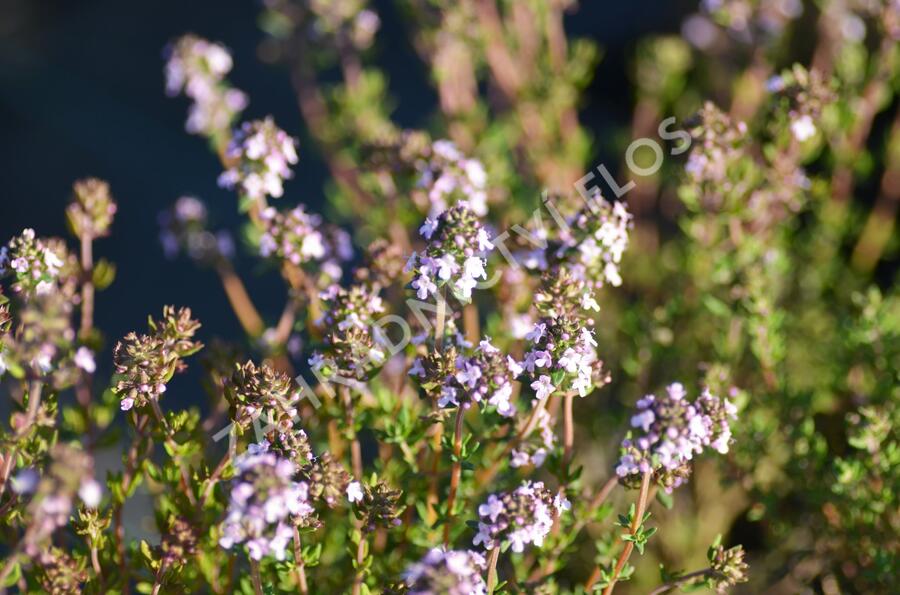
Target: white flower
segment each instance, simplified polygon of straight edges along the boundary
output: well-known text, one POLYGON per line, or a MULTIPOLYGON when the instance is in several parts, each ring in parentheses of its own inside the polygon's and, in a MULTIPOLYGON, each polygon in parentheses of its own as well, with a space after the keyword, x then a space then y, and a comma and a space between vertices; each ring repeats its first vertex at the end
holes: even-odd
POLYGON ((510 356, 507 356, 507 361, 509 370, 513 377, 519 376, 524 372, 523 368, 515 359, 510 356))
POLYGON ((470 299, 472 294, 472 290, 476 287, 477 283, 475 279, 471 277, 462 277, 456 284, 455 289, 457 294, 461 297, 466 299, 470 299))
POLYGON ((437 285, 422 271, 418 277, 412 281, 411 285, 416 291, 417 297, 421 300, 427 299, 428 295, 433 293, 437 293, 437 285))
POLYGON ((346 491, 346 494, 349 502, 353 503, 358 502, 362 500, 364 495, 360 482, 356 481, 353 481, 348 484, 346 491))
POLYGON ((438 276, 441 280, 446 281, 450 279, 459 269, 459 266, 456 262, 453 256, 449 254, 446 254, 438 258, 434 259, 434 263, 437 267, 438 276))
POLYGON ((492 243, 487 235, 487 232, 483 228, 478 230, 477 236, 478 248, 481 251, 486 251, 494 249, 494 244, 492 243))
POLYGON ((512 384, 506 383, 500 388, 489 398, 488 403, 496 407, 499 415, 506 417, 511 417, 515 414, 516 410, 515 406, 509 400, 512 393, 512 384))
POLYGON ((797 141, 804 142, 814 136, 816 132, 816 128, 812 118, 808 115, 803 115, 792 122, 790 127, 793 134, 797 141))
POLYGON ((481 516, 485 516, 490 517, 491 522, 495 522, 498 516, 505 510, 502 502, 496 495, 491 494, 486 503, 480 505, 478 509, 478 514, 481 516))
POLYGON ((590 291, 586 291, 582 296, 581 305, 585 310, 593 310, 598 312, 600 311, 600 307, 593 295, 590 291))
POLYGON ((464 275, 473 278, 486 278, 485 264, 483 259, 479 257, 468 257, 464 263, 464 275))
POLYGON ((102 496, 102 490, 100 484, 92 478, 82 481, 78 493, 79 496, 86 506, 90 508, 97 508, 100 503, 102 496))
POLYGON ((81 346, 76 352, 73 360, 76 366, 89 374, 93 374, 96 369, 96 365, 93 352, 89 349, 87 347, 81 346))

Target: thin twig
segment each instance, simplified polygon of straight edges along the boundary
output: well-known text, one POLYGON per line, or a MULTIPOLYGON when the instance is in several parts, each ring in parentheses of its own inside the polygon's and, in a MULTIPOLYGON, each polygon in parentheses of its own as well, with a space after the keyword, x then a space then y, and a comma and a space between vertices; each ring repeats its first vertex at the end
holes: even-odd
POLYGON ((249 561, 251 572, 251 578, 254 590, 255 595, 264 595, 259 569, 259 565, 257 561, 251 558, 250 557, 249 561))
POLYGON ((649 595, 660 595, 678 587, 697 578, 707 576, 713 570, 710 568, 699 570, 681 576, 675 580, 660 586, 653 590, 649 595))
MULTIPOLYGON (((652 476, 652 472, 645 472, 643 476, 638 500, 630 529, 630 534, 634 535, 642 522, 648 498, 650 484, 650 480, 652 476)), ((623 550, 618 559, 609 583, 603 591, 603 595, 611 595, 617 581, 631 554, 634 547, 634 541, 627 541, 624 545, 623 550)), ((590 591, 597 579, 594 580, 585 585, 585 590, 590 591)), ((594 575, 599 576, 598 570, 599 566, 595 569, 594 575)))
POLYGON ((229 449, 223 457, 208 479, 200 498, 199 503, 200 508, 204 508, 212 493, 217 482, 233 458, 234 454, 234 446, 233 441, 229 441, 229 449))
POLYGON ((365 560, 366 538, 366 534, 361 531, 359 543, 357 544, 356 563, 356 570, 352 590, 353 595, 360 595, 362 584, 363 584, 364 574, 363 564, 365 560))
POLYGON ((495 545, 490 554, 488 563, 487 576, 487 591, 488 595, 492 595, 497 584, 498 580, 496 567, 498 562, 500 551, 499 545, 495 545))
POLYGON ((298 527, 296 525, 293 527, 294 541, 294 549, 295 567, 297 574, 298 587, 301 594, 306 595, 308 592, 308 585, 305 570, 305 564, 302 555, 301 539, 298 527))
POLYGON ((345 422, 350 433, 350 441, 351 463, 353 474, 356 480, 362 479, 363 473, 363 467, 361 447, 355 428, 355 419, 352 400, 348 387, 342 386, 340 391, 345 411, 345 422))
POLYGON ((151 595, 158 595, 159 591, 162 586, 162 579, 166 570, 167 564, 163 561, 161 561, 157 572, 155 575, 154 584, 152 590, 151 595))
POLYGON ((244 331, 251 337, 259 337, 266 326, 251 300, 244 284, 238 276, 231 265, 226 261, 219 264, 216 268, 228 300, 244 331))

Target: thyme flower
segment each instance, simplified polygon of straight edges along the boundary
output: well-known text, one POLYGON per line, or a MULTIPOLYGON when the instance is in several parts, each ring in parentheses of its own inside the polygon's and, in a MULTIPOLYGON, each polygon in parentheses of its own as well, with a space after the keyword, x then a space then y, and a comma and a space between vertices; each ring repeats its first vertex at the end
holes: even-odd
POLYGON ((200 350, 203 344, 192 339, 200 326, 199 322, 191 318, 191 311, 188 307, 176 309, 172 306, 165 306, 161 320, 148 319, 149 334, 128 333, 115 347, 113 353, 116 372, 120 377, 113 389, 121 399, 120 408, 125 411, 135 407, 143 407, 152 400, 157 400, 166 389, 166 385, 175 373, 182 371, 186 367, 182 360, 200 350))
POLYGON ((449 595, 484 595, 487 591, 482 575, 486 568, 485 558, 480 553, 469 550, 444 550, 440 548, 431 548, 423 558, 407 567, 404 576, 409 595, 430 595, 439 593, 449 595))
POLYGON ((69 224, 74 234, 80 238, 84 237, 94 239, 108 235, 117 207, 109 191, 109 185, 105 181, 94 178, 89 178, 75 182, 74 187, 74 199, 68 207, 66 213, 69 224))
POLYGON ((269 118, 246 122, 235 132, 225 154, 227 160, 230 165, 219 177, 219 185, 231 189, 237 187, 241 195, 252 201, 261 201, 267 197, 279 198, 284 194, 283 181, 294 176, 290 166, 297 163, 296 141, 285 132, 276 126, 273 119, 269 118))
POLYGON ((485 254, 494 247, 474 212, 470 209, 467 203, 462 202, 442 213, 435 219, 426 219, 419 232, 428 241, 425 250, 420 253, 414 253, 407 263, 406 270, 415 272, 411 285, 420 300, 425 300, 431 295, 436 295, 441 287, 448 286, 455 298, 464 303, 471 301, 472 293, 478 279, 487 279, 485 254))
POLYGON ((249 101, 243 92, 232 87, 224 77, 232 70, 233 63, 230 53, 223 45, 189 34, 180 38, 168 46, 164 52, 167 58, 165 68, 166 92, 170 97, 183 93, 193 101, 185 127, 189 133, 213 137, 225 134, 249 101))
POLYGON ((451 140, 442 140, 433 141, 426 154, 416 161, 416 167, 419 174, 416 185, 419 190, 427 199, 429 217, 434 218, 449 208, 461 202, 466 202, 471 210, 480 217, 487 215, 487 177, 483 164, 476 159, 466 158, 451 140))
POLYGON ((298 470, 294 463, 268 451, 268 443, 258 445, 253 445, 235 461, 236 475, 232 482, 226 518, 222 524, 219 545, 228 550, 236 544, 244 544, 251 558, 256 561, 270 555, 281 561, 285 558, 286 548, 293 537, 292 523, 314 513, 309 500, 308 484, 296 481, 294 477, 298 470))
POLYGON ((521 553, 528 543, 540 548, 545 538, 549 533, 557 516, 570 508, 570 503, 561 495, 554 496, 541 482, 526 481, 512 492, 490 495, 485 503, 481 504, 478 509, 479 518, 478 532, 473 541, 474 545, 482 544, 488 550, 508 543, 513 552, 521 553))
POLYGON ((738 417, 736 407, 727 399, 721 399, 711 394, 706 389, 692 404, 686 400, 686 391, 680 383, 674 383, 668 386, 663 396, 648 395, 637 402, 637 414, 632 416, 630 423, 635 435, 630 432, 622 442, 620 459, 615 473, 625 481, 631 483, 638 482, 642 473, 653 472, 663 487, 669 491, 679 486, 690 473, 689 462, 706 447, 710 447, 722 454, 727 453, 731 436, 730 422, 738 417))

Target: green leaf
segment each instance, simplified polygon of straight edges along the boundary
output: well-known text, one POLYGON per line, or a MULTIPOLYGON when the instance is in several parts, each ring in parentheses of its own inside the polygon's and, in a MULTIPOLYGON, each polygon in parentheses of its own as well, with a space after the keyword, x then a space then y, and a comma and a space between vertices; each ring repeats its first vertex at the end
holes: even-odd
POLYGON ((663 490, 658 490, 656 497, 657 499, 666 509, 671 510, 673 506, 674 502, 673 498, 671 494, 667 493, 663 490))
POLYGON ((14 563, 10 572, 1 586, 6 587, 11 587, 16 584, 21 577, 21 566, 18 561, 14 563))
POLYGON ((92 279, 94 285, 97 290, 101 291, 109 287, 114 282, 116 275, 116 266, 105 259, 100 259, 96 264, 93 270, 92 279))

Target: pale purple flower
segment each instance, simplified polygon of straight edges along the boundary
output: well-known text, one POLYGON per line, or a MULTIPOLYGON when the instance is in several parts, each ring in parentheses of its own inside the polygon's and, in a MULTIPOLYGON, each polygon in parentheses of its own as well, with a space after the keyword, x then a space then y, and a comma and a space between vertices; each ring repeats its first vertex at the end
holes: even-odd
POLYGON ((487 175, 483 166, 479 160, 465 158, 460 150, 450 140, 436 140, 432 145, 430 155, 416 164, 419 174, 417 184, 419 195, 426 199, 429 215, 433 217, 464 200, 476 215, 484 217, 487 213, 487 175))
POLYGON ((297 163, 296 141, 285 132, 276 126, 272 118, 246 122, 235 132, 225 154, 232 165, 219 178, 219 185, 229 188, 238 187, 242 195, 254 200, 263 200, 267 195, 278 199, 283 193, 283 181, 294 176, 290 166, 297 163))
POLYGON ((728 400, 715 397, 706 389, 694 403, 687 401, 685 387, 678 382, 669 385, 664 396, 647 395, 636 403, 638 412, 630 418, 630 425, 639 432, 629 435, 623 440, 620 457, 615 473, 623 478, 633 478, 643 473, 652 471, 657 472, 666 490, 670 491, 682 483, 689 473, 688 463, 708 446, 723 454, 727 452, 731 436, 730 422, 736 418, 736 408, 728 400))
POLYGON ((535 390, 537 400, 542 400, 550 396, 554 392, 555 388, 550 377, 546 375, 542 375, 538 378, 539 379, 530 384, 531 388, 535 390))
POLYGON ((89 374, 93 374, 96 369, 96 364, 93 352, 85 346, 79 347, 74 356, 73 360, 76 366, 89 374))
POLYGON ((421 560, 408 566, 403 576, 409 589, 409 595, 485 595, 486 587, 482 574, 486 568, 485 558, 479 552, 454 550, 448 551, 434 547, 421 560))
POLYGON ((491 494, 486 502, 478 507, 479 518, 478 531, 473 541, 473 545, 483 545, 488 551, 507 542, 513 552, 521 553, 527 543, 540 547, 553 525, 554 520, 560 513, 569 508, 569 502, 561 496, 554 497, 549 490, 544 487, 543 483, 526 481, 511 493, 491 494))
POLYGON ((267 441, 252 447, 235 461, 237 473, 233 481, 226 518, 222 525, 219 543, 223 548, 230 549, 233 545, 243 543, 252 559, 259 560, 272 554, 278 561, 285 558, 286 548, 293 536, 291 525, 311 515, 314 511, 310 502, 308 484, 294 479, 298 469, 294 463, 269 451, 267 441))
POLYGON ((416 292, 417 297, 422 300, 437 294, 442 287, 448 287, 456 298, 465 303, 470 301, 478 279, 487 279, 485 251, 493 248, 484 229, 467 203, 463 201, 434 218, 428 218, 419 231, 428 241, 425 251, 414 253, 407 262, 405 271, 415 273, 410 285, 416 292))

